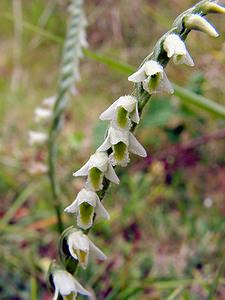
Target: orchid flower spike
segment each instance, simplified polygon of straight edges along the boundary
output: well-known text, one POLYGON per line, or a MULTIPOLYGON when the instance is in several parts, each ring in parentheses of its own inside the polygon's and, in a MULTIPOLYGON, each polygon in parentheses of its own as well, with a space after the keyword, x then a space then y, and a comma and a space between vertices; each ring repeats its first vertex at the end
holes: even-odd
POLYGON ((30 145, 38 144, 41 145, 39 144, 44 144, 47 140, 48 139, 48 135, 46 133, 33 131, 30 130, 28 133, 28 141, 30 145))
POLYGON ((53 300, 57 300, 59 296, 60 295, 63 299, 64 300, 75 300, 77 296, 78 293, 89 297, 91 296, 91 293, 84 288, 69 272, 62 270, 57 270, 53 272, 53 281, 55 289, 55 292, 53 300))
POLYGON ((89 260, 89 255, 94 257, 99 260, 103 261, 107 258, 106 257, 102 251, 97 247, 94 244, 82 231, 78 231, 76 230, 69 234, 67 241, 67 242, 71 256, 76 260, 78 260, 84 270, 86 268, 89 260))
POLYGON ((132 121, 138 124, 140 119, 139 120, 138 106, 137 99, 130 95, 126 95, 128 96, 123 96, 121 97, 117 100, 105 111, 100 115, 100 119, 103 120, 108 120, 112 121, 114 126, 120 128, 130 128, 131 124, 131 120, 132 121))
POLYGON ((75 176, 86 176, 88 177, 87 182, 87 186, 91 189, 95 191, 98 191, 102 189, 103 185, 103 180, 104 176, 110 181, 116 184, 119 184, 119 178, 118 178, 106 152, 96 152, 95 154, 91 155, 90 159, 88 161, 83 167, 73 174, 75 176))
POLYGON ((145 63, 139 70, 130 76, 128 78, 129 81, 136 82, 134 83, 142 82, 143 86, 143 87, 147 92, 151 94, 160 92, 173 93, 173 88, 166 75, 163 68, 157 61, 151 60, 145 63))
POLYGON ((133 153, 142 157, 146 157, 147 155, 146 151, 145 150, 132 133, 126 130, 122 130, 116 129, 113 127, 109 127, 108 134, 105 140, 101 146, 96 150, 99 151, 106 151, 111 148, 112 148, 113 151, 111 155, 110 153, 110 158, 112 162, 113 165, 119 165, 124 167, 125 166, 129 163, 130 159, 129 158, 129 150, 132 154, 133 153))
POLYGON ((51 109, 41 108, 43 107, 39 107, 35 109, 35 121, 37 122, 41 121, 45 121, 49 120, 52 116, 52 111, 51 109))
POLYGON ((163 47, 164 49, 167 53, 168 58, 171 58, 173 55, 173 60, 175 64, 182 64, 182 63, 186 64, 190 66, 194 66, 194 63, 191 57, 186 48, 185 44, 177 34, 169 34, 166 38, 163 44, 163 47))
POLYGON ((204 18, 201 16, 197 14, 190 14, 184 18, 184 25, 187 29, 192 30, 196 30, 201 31, 206 33, 210 36, 214 37, 218 37, 219 35, 215 28, 204 18))
POLYGON ((65 212, 70 213, 76 213, 77 215, 77 223, 79 227, 85 230, 89 228, 93 225, 93 220, 94 214, 101 216, 106 219, 109 219, 109 215, 108 213, 102 204, 98 196, 95 192, 88 190, 84 188, 78 193, 77 197, 73 203, 64 210, 65 212))

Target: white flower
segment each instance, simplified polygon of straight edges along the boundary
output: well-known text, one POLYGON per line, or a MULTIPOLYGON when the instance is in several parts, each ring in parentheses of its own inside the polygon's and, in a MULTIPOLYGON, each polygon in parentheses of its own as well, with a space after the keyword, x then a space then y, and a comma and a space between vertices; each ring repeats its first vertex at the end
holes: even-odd
POLYGON ((210 36, 214 37, 218 37, 219 35, 215 28, 205 19, 201 16, 197 14, 190 14, 184 18, 184 25, 187 29, 192 30, 192 29, 201 31, 206 33, 210 36))
POLYGON ((46 133, 33 131, 29 131, 28 134, 28 140, 30 145, 37 144, 42 144, 46 142, 48 138, 48 135, 46 133))
POLYGON ((48 168, 44 163, 40 162, 32 162, 29 168, 28 167, 28 172, 32 175, 43 174, 48 172, 48 168))
POLYGON ((139 119, 138 106, 136 98, 130 95, 126 96, 122 96, 117 100, 105 111, 100 115, 100 119, 103 120, 110 120, 112 121, 114 126, 116 126, 120 128, 129 128, 131 124, 130 120, 131 120, 136 123, 139 123, 139 119))
POLYGON ((69 234, 67 242, 71 256, 75 259, 78 260, 84 270, 87 266, 89 258, 89 254, 97 259, 102 260, 102 261, 106 259, 106 257, 102 251, 97 247, 94 244, 88 237, 88 236, 84 234, 80 231, 75 231, 70 234, 69 234))
POLYGON ((56 96, 54 96, 46 98, 42 101, 43 105, 47 105, 45 106, 52 108, 54 105, 56 101, 56 96))
POLYGON ((35 109, 35 121, 38 122, 44 120, 49 120, 52 116, 52 110, 44 108, 39 107, 35 109))
POLYGON ((97 217, 99 215, 100 215, 104 218, 109 219, 109 215, 108 213, 102 204, 98 196, 95 192, 83 188, 78 194, 77 197, 73 203, 64 210, 65 212, 70 213, 76 213, 77 215, 77 222, 79 227, 83 229, 87 229, 91 227, 93 223, 93 218, 95 213, 97 217))
POLYGON ((110 148, 112 147, 113 153, 109 155, 113 165, 117 165, 126 166, 129 162, 130 161, 129 156, 129 151, 140 156, 145 157, 148 155, 143 147, 137 140, 132 133, 126 130, 120 130, 116 129, 113 127, 109 127, 108 134, 105 140, 101 146, 96 150, 99 151, 106 151, 110 148))
POLYGON ((163 47, 164 49, 167 53, 168 58, 171 58, 173 55, 173 60, 175 64, 182 64, 182 63, 186 64, 190 66, 194 66, 194 63, 191 57, 186 48, 185 44, 180 38, 177 34, 169 34, 166 38, 163 44, 163 47))
POLYGON ((61 295, 64 300, 75 300, 77 296, 78 293, 89 297, 91 296, 90 292, 89 292, 83 287, 81 285, 69 272, 62 270, 58 270, 53 273, 53 281, 55 289, 55 292, 53 300, 57 300, 59 295, 61 295))
POLYGON ((136 83, 141 82, 143 83, 143 88, 148 92, 151 94, 156 93, 162 92, 173 93, 173 88, 166 75, 162 66, 157 62, 153 60, 149 60, 151 61, 146 62, 139 70, 130 76, 129 75, 128 80, 136 83))
POLYGON ((119 179, 117 176, 106 152, 96 152, 95 154, 91 155, 90 159, 88 161, 83 167, 73 174, 75 176, 88 176, 88 180, 87 181, 88 187, 89 187, 95 191, 101 190, 103 186, 103 180, 104 176, 109 180, 115 184, 119 184, 119 179))

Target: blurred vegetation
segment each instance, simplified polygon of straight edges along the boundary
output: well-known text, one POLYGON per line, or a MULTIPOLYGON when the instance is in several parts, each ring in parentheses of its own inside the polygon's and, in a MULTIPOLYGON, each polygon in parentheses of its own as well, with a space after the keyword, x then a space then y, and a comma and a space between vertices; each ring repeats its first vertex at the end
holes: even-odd
MULTIPOLYGON (((128 169, 120 170, 121 185, 111 189, 104 202, 111 215, 110 222, 97 221, 92 232, 93 238, 108 256, 108 260, 100 265, 93 261, 87 271, 78 270, 78 276, 87 288, 93 288, 97 299, 133 300, 138 299, 161 299, 208 300, 225 298, 224 257, 225 219, 225 168, 224 146, 225 132, 223 120, 176 98, 159 96, 153 99, 146 109, 143 121, 137 132, 139 138, 148 150, 149 156, 146 160, 134 157, 128 169)), ((0 153, 0 216, 0 263, 0 300, 51 299, 51 295, 46 286, 45 273, 51 259, 56 256, 57 242, 56 220, 49 200, 50 191, 47 175, 32 173, 33 162, 43 162, 46 158, 46 149, 30 147, 27 141, 28 129, 35 128, 34 109, 41 103, 42 99, 55 94, 63 40, 65 35, 68 16, 67 1, 41 0, 26 1, 14 0, 1 0, 0 36, 1 40, 0 53, 0 118, 1 122, 0 153)), ((72 178, 72 172, 79 168, 102 140, 106 124, 98 122, 98 116, 105 108, 122 94, 129 93, 132 87, 125 75, 85 56, 81 66, 82 80, 79 84, 79 94, 74 96, 66 112, 65 125, 59 141, 60 150, 57 168, 62 191, 61 200, 64 206, 68 205, 82 186, 83 180, 72 178)), ((144 0, 128 1, 86 0, 86 10, 89 22, 88 37, 91 50, 129 65, 137 66, 150 50, 163 32, 167 30, 175 17, 195 2, 187 0, 156 1, 144 0)), ((187 45, 196 63, 195 69, 169 64, 167 72, 172 81, 200 95, 205 96, 225 106, 224 88, 225 66, 225 35, 224 18, 210 17, 222 35, 216 40, 195 32, 188 38, 187 45)), ((71 225, 74 217, 63 215, 66 225, 71 225)))

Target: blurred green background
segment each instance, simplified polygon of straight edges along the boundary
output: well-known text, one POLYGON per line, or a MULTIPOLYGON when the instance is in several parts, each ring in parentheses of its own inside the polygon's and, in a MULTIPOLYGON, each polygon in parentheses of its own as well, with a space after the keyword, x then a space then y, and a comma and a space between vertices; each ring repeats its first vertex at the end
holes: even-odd
MULTIPOLYGON (((176 299, 195 300, 225 299, 224 257, 225 209, 225 168, 224 144, 225 135, 224 120, 175 97, 156 96, 149 104, 137 132, 138 138, 148 151, 149 157, 145 159, 134 157, 128 168, 119 170, 121 186, 111 188, 104 202, 111 215, 110 221, 97 221, 90 236, 108 256, 108 261, 99 265, 93 260, 86 271, 78 270, 77 276, 85 287, 92 289, 97 299, 117 300, 176 299)), ((51 194, 47 175, 34 171, 34 164, 46 161, 47 149, 43 147, 31 147, 28 143, 28 130, 38 128, 34 121, 34 111, 41 103, 44 98, 55 95, 62 48, 68 22, 68 1, 58 0, 0 0, 0 119, 1 123, 0 152, 0 232, 0 300, 48 299, 52 297, 46 285, 45 273, 49 263, 57 254, 57 239, 56 221, 50 200, 51 194)), ((59 150, 57 173, 61 187, 61 201, 64 208, 72 202, 83 184, 83 180, 73 178, 72 173, 82 165, 101 142, 107 125, 98 120, 99 114, 121 95, 130 93, 132 86, 127 80, 128 75, 84 56, 81 65, 81 80, 77 86, 79 94, 73 97, 66 111, 64 127, 58 140, 59 150)), ((85 7, 89 25, 87 30, 88 34, 89 50, 127 64, 137 67, 163 33, 169 29, 175 17, 196 2, 187 0, 156 1, 146 0, 86 0, 85 7)), ((168 77, 171 81, 225 106, 224 86, 225 68, 225 18, 211 15, 208 19, 213 22, 220 32, 220 38, 214 39, 197 32, 191 33, 187 41, 187 46, 196 64, 195 69, 170 63, 167 68, 168 77)), ((64 214, 65 225, 69 226, 76 221, 74 217, 64 214)))

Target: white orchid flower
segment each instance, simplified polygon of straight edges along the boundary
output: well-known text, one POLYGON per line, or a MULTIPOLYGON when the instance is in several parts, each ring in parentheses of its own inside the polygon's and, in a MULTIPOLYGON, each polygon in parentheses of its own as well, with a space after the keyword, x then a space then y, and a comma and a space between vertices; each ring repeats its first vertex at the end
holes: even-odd
POLYGON ((53 300, 57 300, 59 295, 61 295, 64 300, 75 300, 78 294, 84 295, 90 297, 91 293, 84 288, 69 272, 62 270, 56 270, 53 274, 53 281, 55 289, 55 292, 53 300))
POLYGON ((83 167, 73 174, 75 176, 87 176, 88 178, 87 183, 88 187, 89 187, 95 191, 98 191, 102 189, 103 185, 103 180, 104 176, 109 180, 115 184, 119 184, 119 179, 117 176, 106 152, 96 152, 95 154, 91 155, 90 159, 88 161, 83 167))
POLYGON ((43 107, 39 107, 35 109, 35 120, 36 122, 49 120, 52 116, 52 111, 51 109, 41 108, 43 107))
POLYGON ((173 88, 166 75, 162 66, 157 62, 153 60, 151 60, 144 63, 144 64, 139 70, 130 76, 129 75, 128 80, 137 83, 142 81, 143 87, 150 94, 162 92, 173 93, 173 88))
POLYGON ((42 144, 46 142, 48 138, 48 135, 46 133, 33 131, 30 130, 28 133, 28 141, 30 145, 38 144, 42 144))
POLYGON ((121 128, 129 128, 131 124, 131 120, 136 123, 138 124, 140 119, 139 118, 137 99, 130 95, 126 95, 128 96, 123 96, 121 97, 117 100, 105 111, 100 115, 100 119, 103 120, 108 120, 112 121, 114 126, 121 128))
POLYGON ((56 96, 53 96, 43 99, 42 103, 44 103, 42 104, 48 107, 51 108, 55 105, 56 100, 56 96))
POLYGON ((108 213, 102 204, 98 196, 95 192, 83 188, 78 194, 74 202, 64 210, 65 212, 70 213, 76 213, 77 215, 77 223, 79 227, 85 230, 89 228, 93 225, 93 218, 95 213, 97 217, 98 216, 102 216, 104 218, 109 219, 109 215, 108 213))
POLYGON ((78 260, 84 270, 86 268, 88 263, 89 257, 89 255, 95 257, 96 259, 104 261, 106 257, 102 251, 97 247, 94 244, 82 231, 75 231, 71 233, 70 233, 68 237, 67 242, 71 256, 76 260, 78 260))
POLYGON ((129 150, 132 154, 133 153, 142 157, 146 157, 148 155, 143 147, 137 140, 133 134, 127 130, 120 130, 113 127, 109 127, 108 134, 105 140, 101 146, 96 150, 99 151, 106 151, 112 147, 113 153, 109 155, 113 165, 115 165, 126 166, 129 162, 130 161, 129 156, 129 150))
POLYGON ((163 47, 164 49, 167 53, 168 58, 171 58, 173 55, 173 60, 175 64, 181 64, 183 63, 190 66, 194 66, 194 64, 193 60, 187 50, 185 44, 177 34, 169 34, 166 38, 163 44, 163 47))

